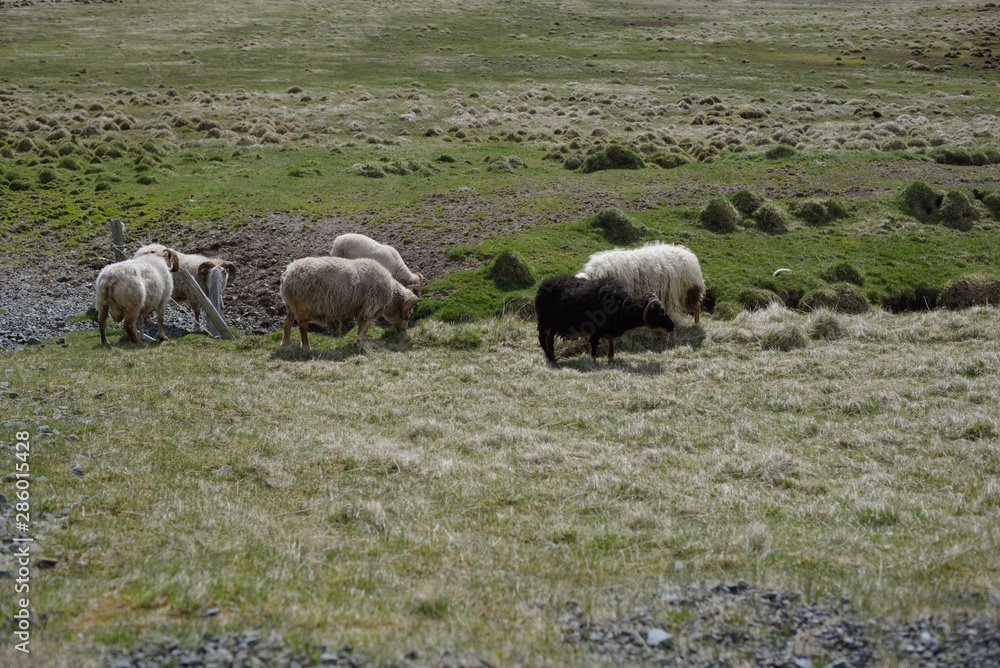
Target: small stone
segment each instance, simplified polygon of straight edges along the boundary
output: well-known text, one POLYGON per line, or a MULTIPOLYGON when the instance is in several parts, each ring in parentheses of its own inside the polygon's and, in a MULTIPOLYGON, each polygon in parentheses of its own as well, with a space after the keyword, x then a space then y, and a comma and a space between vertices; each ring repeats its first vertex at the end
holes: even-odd
POLYGON ((796 657, 793 661, 793 665, 797 668, 812 668, 813 665, 811 659, 804 657, 796 657))
POLYGON ((84 468, 78 464, 73 466, 70 470, 73 475, 80 477, 84 476, 84 468))
POLYGON ((66 439, 70 441, 79 441, 80 439, 79 435, 74 434, 70 434, 66 436, 66 439))
POLYGON ((672 636, 664 630, 659 628, 653 628, 648 630, 646 640, 646 644, 650 647, 656 647, 662 645, 670 647, 672 640, 672 636))
POLYGON ((265 484, 269 487, 274 488, 283 488, 290 487, 292 483, 291 482, 275 478, 269 478, 265 480, 265 484))
POLYGON ((42 557, 35 560, 35 565, 42 569, 47 569, 54 568, 58 564, 58 560, 54 558, 42 557))
POLYGON ((216 475, 223 476, 230 474, 233 470, 233 467, 229 465, 223 465, 215 471, 216 475))
POLYGON ((201 616, 204 617, 211 617, 219 614, 221 610, 217 607, 210 607, 203 612, 201 616))
POLYGON ((52 428, 48 425, 42 425, 38 427, 38 433, 44 434, 49 433, 53 433, 53 432, 52 428))
POLYGON ((39 345, 43 343, 42 340, 34 336, 31 336, 26 339, 25 343, 28 345, 39 345))

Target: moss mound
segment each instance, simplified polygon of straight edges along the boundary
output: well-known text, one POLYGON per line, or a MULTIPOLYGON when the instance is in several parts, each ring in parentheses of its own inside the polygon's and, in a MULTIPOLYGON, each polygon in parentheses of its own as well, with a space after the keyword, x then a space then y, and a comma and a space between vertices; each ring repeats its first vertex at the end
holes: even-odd
POLYGON ((787 219, 783 210, 773 203, 764 203, 754 212, 752 217, 756 223, 757 227, 762 231, 773 234, 788 232, 787 219))
POLYGON ((699 215, 699 219, 704 227, 715 232, 729 232, 736 229, 741 219, 741 214, 734 205, 724 198, 716 198, 709 201, 699 215))
POLYGON ((977 217, 975 208, 969 198, 962 191, 948 191, 943 197, 938 215, 941 223, 949 228, 961 231, 967 231, 972 228, 977 217))
POLYGON ((818 226, 827 224, 839 218, 846 216, 846 207, 838 201, 833 199, 822 200, 814 199, 803 201, 793 209, 793 213, 808 224, 818 226))
POLYGON ((1000 220, 1000 193, 993 192, 995 193, 990 193, 983 196, 981 201, 994 219, 1000 220))
POLYGON ((640 169, 646 166, 645 162, 639 154, 632 150, 618 145, 611 145, 604 149, 596 152, 587 157, 579 170, 584 173, 613 169, 640 169))
POLYGON ((664 169, 672 169, 689 163, 690 159, 686 156, 682 154, 673 152, 658 152, 649 157, 649 161, 664 169))
POLYGON ((768 159, 773 159, 771 160, 789 158, 795 156, 797 153, 796 149, 785 144, 778 144, 765 151, 764 156, 768 159))
POLYGON ((820 277, 831 283, 848 283, 860 286, 864 285, 864 278, 860 271, 850 263, 845 261, 836 264, 821 273, 820 277))
POLYGON ((812 292, 804 296, 800 302, 799 308, 805 310, 828 309, 839 313, 854 314, 865 313, 870 310, 870 305, 867 299, 853 284, 839 284, 812 292))
POLYGON ((612 208, 601 211, 590 219, 590 224, 603 230, 605 238, 614 243, 625 244, 634 243, 640 240, 644 235, 646 230, 618 208, 612 208))
POLYGON ((731 194, 729 199, 739 212, 745 218, 750 217, 765 201, 763 195, 748 189, 742 189, 731 194))
POLYGON ((525 287, 535 283, 535 278, 530 267, 524 259, 515 251, 505 250, 498 255, 490 270, 490 277, 500 288, 510 288, 525 287))
POLYGON ((938 216, 943 199, 943 195, 922 182, 914 182, 905 188, 901 195, 903 211, 912 215, 922 222, 933 222, 938 216))
POLYGON ((940 296, 939 305, 946 308, 955 309, 989 305, 994 306, 1000 305, 1000 278, 989 274, 965 274, 952 279, 943 288, 940 296))

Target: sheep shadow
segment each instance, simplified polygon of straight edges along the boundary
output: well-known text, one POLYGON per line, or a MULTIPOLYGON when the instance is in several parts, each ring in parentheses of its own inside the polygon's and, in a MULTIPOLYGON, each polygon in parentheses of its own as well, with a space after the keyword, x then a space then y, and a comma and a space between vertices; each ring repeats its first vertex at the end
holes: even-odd
POLYGON ((399 333, 394 330, 388 330, 378 339, 367 338, 362 344, 354 341, 337 346, 336 337, 314 334, 310 333, 311 350, 304 350, 294 338, 289 346, 280 346, 270 354, 272 359, 290 362, 298 362, 318 360, 334 362, 341 362, 377 351, 386 352, 406 352, 413 349, 412 340, 404 333, 399 333), (327 340, 334 340, 332 349, 324 346, 327 340))
POLYGON ((606 362, 606 357, 600 357, 596 360, 590 357, 589 350, 582 355, 570 358, 557 358, 557 363, 547 362, 548 366, 553 369, 569 369, 579 373, 593 373, 608 370, 620 371, 631 374, 647 376, 658 376, 664 374, 664 364, 660 362, 648 362, 634 363, 619 357, 616 351, 616 358, 610 362, 606 362))

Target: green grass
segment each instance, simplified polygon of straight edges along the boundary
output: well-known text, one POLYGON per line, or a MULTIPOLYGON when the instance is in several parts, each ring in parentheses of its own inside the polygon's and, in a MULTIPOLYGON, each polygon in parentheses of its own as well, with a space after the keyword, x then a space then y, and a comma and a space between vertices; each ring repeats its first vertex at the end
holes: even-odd
POLYGON ((592 614, 602 614, 609 594, 635 596, 670 571, 687 581, 722 578, 809 591, 815 597, 848 595, 860 613, 903 619, 924 613, 980 612, 973 597, 957 609, 956 594, 988 590, 996 574, 997 440, 997 312, 989 309, 909 315, 837 316, 843 334, 835 340, 808 339, 786 353, 767 349, 767 338, 786 327, 810 332, 812 317, 772 309, 727 322, 707 320, 702 344, 650 349, 624 342, 616 364, 592 363, 579 344, 559 346, 560 368, 545 364, 530 324, 506 318, 459 326, 425 320, 405 335, 386 332, 360 350, 350 339, 316 335, 312 354, 278 347, 277 334, 225 343, 191 335, 160 346, 97 345, 93 332, 70 334, 70 346, 24 349, 3 376, 18 397, 4 400, 10 420, 33 433, 33 502, 66 519, 41 545, 61 565, 37 576, 38 645, 60 647, 80 632, 87 642, 127 644, 146 633, 172 633, 184 638, 260 624, 309 644, 351 643, 391 657, 411 646, 447 644, 497 658, 561 656, 557 619, 567 601, 584 599, 592 614), (200 617, 209 606, 223 609, 216 618, 200 617), (40 423, 59 433, 42 437, 40 423))

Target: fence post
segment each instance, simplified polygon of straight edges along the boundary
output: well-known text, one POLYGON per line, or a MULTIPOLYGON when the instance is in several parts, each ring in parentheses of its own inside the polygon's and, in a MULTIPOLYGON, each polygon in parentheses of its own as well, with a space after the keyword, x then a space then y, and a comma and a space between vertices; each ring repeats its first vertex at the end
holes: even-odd
MULTIPOLYGON (((223 274, 224 269, 217 266, 210 270, 208 277, 208 297, 220 315, 224 320, 224 306, 222 296, 226 283, 223 274)), ((219 330, 211 319, 209 319, 209 330, 212 335, 218 338, 222 336, 219 330)))
POLYGON ((125 248, 125 227, 123 222, 117 218, 111 218, 110 223, 112 238, 112 246, 116 263, 126 259, 125 248))

